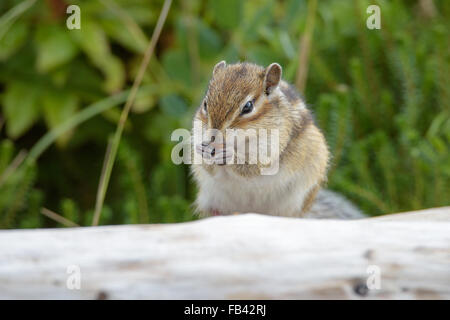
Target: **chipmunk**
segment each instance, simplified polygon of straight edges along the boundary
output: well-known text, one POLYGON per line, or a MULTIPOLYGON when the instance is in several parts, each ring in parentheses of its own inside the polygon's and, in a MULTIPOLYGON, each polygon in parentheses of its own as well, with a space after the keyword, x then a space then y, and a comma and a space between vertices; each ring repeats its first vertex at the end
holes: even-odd
MULTIPOLYGON (((305 103, 294 87, 282 79, 282 67, 276 62, 265 68, 251 63, 239 63, 228 65, 222 60, 215 67, 205 96, 194 117, 194 123, 200 123, 203 130, 214 129, 214 133, 203 136, 203 141, 195 146, 195 150, 206 162, 193 164, 191 168, 199 189, 195 204, 198 212, 204 216, 251 212, 279 216, 321 218, 360 218, 363 214, 348 201, 330 190, 320 190, 327 180, 327 171, 330 155, 324 135, 316 125, 305 103), (250 162, 249 136, 243 137, 245 151, 239 153, 235 145, 229 145, 229 133, 232 129, 277 131, 278 137, 275 153, 277 158, 264 163, 258 160, 250 162), (278 169, 270 175, 262 172, 277 161, 278 169), (222 134, 222 139, 215 139, 222 134)), ((240 131, 233 139, 242 135, 240 131)))

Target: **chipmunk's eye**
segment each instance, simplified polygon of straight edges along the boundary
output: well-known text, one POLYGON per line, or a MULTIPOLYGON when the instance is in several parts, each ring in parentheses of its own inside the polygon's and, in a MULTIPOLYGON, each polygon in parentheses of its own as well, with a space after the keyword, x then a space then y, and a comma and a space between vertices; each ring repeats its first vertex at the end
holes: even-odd
POLYGON ((248 101, 244 106, 241 112, 241 115, 250 113, 253 109, 253 106, 254 102, 252 101, 248 101))
POLYGON ((205 100, 203 103, 203 109, 206 114, 207 111, 207 104, 205 100))

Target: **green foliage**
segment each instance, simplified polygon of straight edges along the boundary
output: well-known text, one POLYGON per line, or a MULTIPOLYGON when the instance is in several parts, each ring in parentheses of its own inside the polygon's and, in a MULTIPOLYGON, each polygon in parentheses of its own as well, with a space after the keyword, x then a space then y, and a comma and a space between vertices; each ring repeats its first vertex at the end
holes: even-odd
MULTIPOLYGON (((63 1, 3 0, 0 6, 0 228, 50 227, 59 225, 39 214, 41 207, 46 207, 81 225, 91 225, 96 191, 108 138, 114 131, 124 102, 164 1, 126 0, 80 0, 70 2, 81 7, 81 30, 67 30, 63 1), (16 161, 21 150, 31 150, 28 159, 17 167, 16 161)), ((372 1, 318 1, 305 96, 327 138, 333 157, 330 167, 329 187, 345 194, 366 212, 373 215, 445 205, 449 205, 450 169, 449 147, 450 143, 449 41, 450 1, 433 1, 436 10, 426 11, 419 2, 377 1, 381 9, 381 30, 366 29, 367 7, 372 1)), ((178 222, 194 219, 191 207, 195 194, 188 167, 172 164, 170 133, 178 127, 189 128, 192 116, 204 92, 214 63, 224 59, 229 63, 246 60, 266 65, 275 61, 282 64, 284 79, 294 83, 298 65, 298 42, 305 29, 307 1, 292 0, 280 1, 195 0, 174 2, 164 29, 125 129, 100 222, 105 224, 178 222)))

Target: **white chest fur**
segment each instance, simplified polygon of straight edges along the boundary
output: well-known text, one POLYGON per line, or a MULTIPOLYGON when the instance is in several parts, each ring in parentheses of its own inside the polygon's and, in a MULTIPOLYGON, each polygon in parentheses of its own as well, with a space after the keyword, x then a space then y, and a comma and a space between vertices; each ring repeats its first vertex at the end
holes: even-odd
POLYGON ((217 210, 222 214, 231 214, 235 212, 248 212, 274 215, 293 216, 298 216, 301 211, 305 197, 315 184, 312 180, 310 176, 305 173, 309 170, 303 170, 293 173, 281 168, 276 175, 259 176, 250 178, 246 178, 237 174, 227 166, 219 167, 215 175, 210 175, 202 166, 195 166, 194 171, 199 187, 199 192, 196 202, 197 206, 200 211, 208 212, 212 210, 217 210))

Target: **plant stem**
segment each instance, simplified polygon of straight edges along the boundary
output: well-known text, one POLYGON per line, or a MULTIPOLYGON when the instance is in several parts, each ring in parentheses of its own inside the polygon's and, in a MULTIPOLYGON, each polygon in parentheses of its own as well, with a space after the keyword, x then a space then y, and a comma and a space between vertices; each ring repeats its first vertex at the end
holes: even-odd
POLYGON ((21 150, 14 159, 11 163, 5 170, 1 176, 0 174, 0 186, 4 185, 3 184, 21 164, 25 158, 27 154, 26 150, 21 150))
POLYGON ((41 213, 46 216, 53 220, 62 224, 66 226, 67 227, 80 227, 79 225, 68 219, 46 208, 41 208, 41 213))
POLYGON ((317 4, 317 0, 312 0, 308 2, 308 10, 305 31, 300 40, 299 47, 299 62, 297 71, 296 86, 300 92, 304 92, 306 85, 307 76, 308 72, 308 66, 309 58, 311 47, 311 40, 313 35, 314 29, 316 10, 317 4))
POLYGON ((172 0, 165 0, 153 34, 140 66, 139 70, 134 82, 120 118, 113 140, 112 140, 110 152, 107 151, 101 177, 100 178, 94 215, 92 226, 98 225, 99 220, 110 178, 113 166, 117 153, 118 148, 124 127, 126 121, 130 110, 133 104, 147 67, 156 45, 169 10, 172 0))

